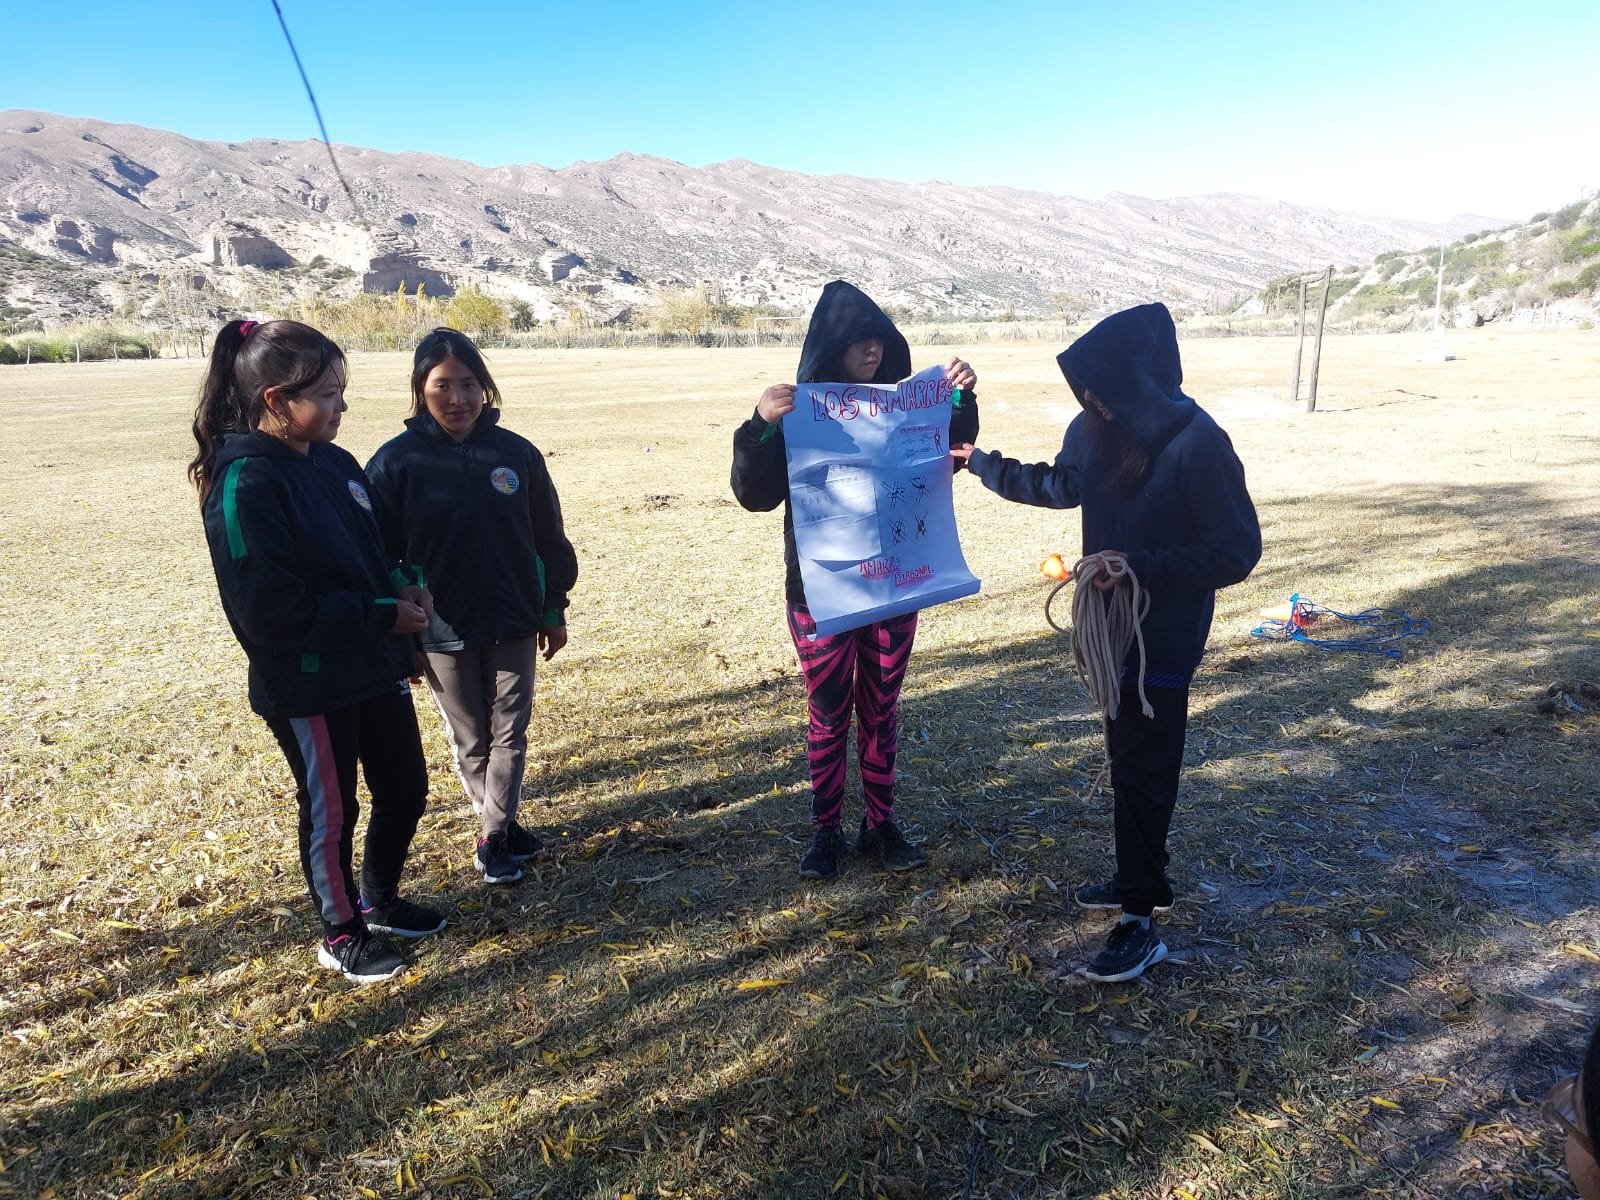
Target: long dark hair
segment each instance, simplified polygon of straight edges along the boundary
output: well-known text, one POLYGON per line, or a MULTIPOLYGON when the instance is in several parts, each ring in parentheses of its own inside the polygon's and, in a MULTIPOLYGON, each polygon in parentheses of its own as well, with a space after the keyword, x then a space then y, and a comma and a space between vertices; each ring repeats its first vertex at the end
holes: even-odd
POLYGON ((1103 402, 1078 381, 1068 376, 1067 382, 1084 410, 1091 447, 1097 460, 1111 469, 1107 488, 1117 498, 1125 499, 1135 494, 1143 483, 1151 465, 1150 457, 1120 422, 1108 419, 1102 414, 1103 402))
POLYGON ((425 410, 424 387, 432 370, 447 359, 455 358, 469 369, 483 390, 485 406, 497 408, 501 405, 501 395, 478 348, 464 333, 448 327, 438 327, 425 336, 416 348, 411 383, 413 402, 412 415, 418 415, 425 410))
POLYGON ((296 321, 281 320, 264 322, 230 321, 217 333, 191 427, 199 449, 187 472, 203 503, 213 481, 213 467, 221 441, 229 433, 254 431, 265 412, 264 392, 270 387, 291 396, 314 384, 330 366, 345 361, 341 349, 318 330, 296 321))

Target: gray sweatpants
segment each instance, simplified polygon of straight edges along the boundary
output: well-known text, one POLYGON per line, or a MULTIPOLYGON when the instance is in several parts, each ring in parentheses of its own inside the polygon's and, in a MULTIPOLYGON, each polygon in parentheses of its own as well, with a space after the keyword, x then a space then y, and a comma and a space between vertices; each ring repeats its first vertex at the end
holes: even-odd
POLYGON ((452 651, 426 651, 426 677, 438 704, 454 748, 458 772, 485 837, 504 831, 516 817, 526 760, 527 734, 534 692, 537 643, 533 637, 452 651))

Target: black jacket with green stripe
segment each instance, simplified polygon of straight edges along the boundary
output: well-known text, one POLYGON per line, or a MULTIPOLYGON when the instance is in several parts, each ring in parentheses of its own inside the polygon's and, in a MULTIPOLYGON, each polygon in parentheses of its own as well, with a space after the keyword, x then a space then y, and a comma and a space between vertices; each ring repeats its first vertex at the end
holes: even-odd
POLYGON ((396 619, 395 593, 415 576, 390 571, 367 479, 356 459, 333 443, 313 444, 305 455, 268 434, 228 434, 220 448, 203 508, 204 524, 224 610, 249 663, 249 695, 252 708, 265 717, 303 717, 336 710, 397 689, 414 668, 414 639, 390 634, 396 619))
POLYGON ((406 420, 406 430, 380 447, 367 464, 387 549, 394 560, 412 563, 424 572, 435 603, 435 617, 419 639, 424 650, 449 651, 535 636, 541 628, 564 625, 569 593, 577 581, 578 560, 566 535, 558 496, 542 453, 527 439, 499 425, 499 410, 484 407, 471 431, 457 443, 425 411, 406 420))

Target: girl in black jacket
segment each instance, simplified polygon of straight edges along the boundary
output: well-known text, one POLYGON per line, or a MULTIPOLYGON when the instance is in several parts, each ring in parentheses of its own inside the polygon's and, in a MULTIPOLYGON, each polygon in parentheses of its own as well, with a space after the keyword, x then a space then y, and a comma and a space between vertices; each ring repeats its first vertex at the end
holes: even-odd
MULTIPOLYGON (((850 849, 842 831, 848 733, 854 710, 864 807, 856 848, 892 870, 907 870, 926 864, 924 852, 906 840, 893 819, 899 698, 919 615, 914 612, 820 638, 805 599, 790 510, 786 455, 781 420, 795 405, 796 385, 779 384, 764 390, 752 418, 735 431, 731 482, 736 499, 749 511, 768 511, 783 504, 788 623, 805 678, 809 712, 807 748, 812 790, 813 842, 800 861, 800 875, 809 878, 833 877, 850 849)), ((810 319, 796 382, 894 383, 912 374, 909 346, 887 315, 863 292, 842 280, 827 284, 810 319)), ((964 392, 963 404, 952 412, 950 443, 972 441, 978 432, 974 371, 965 362, 955 358, 944 368, 951 383, 964 392)))
MULTIPOLYGON (((1227 435, 1185 392, 1174 321, 1161 303, 1122 310, 1100 322, 1058 356, 1058 363, 1082 410, 1067 427, 1059 455, 1050 463, 1027 464, 953 440, 953 455, 989 488, 1008 500, 1059 509, 1082 506, 1082 554, 1093 561, 1081 571, 1076 584, 1107 591, 1128 581, 1105 567, 1105 557, 1125 561, 1151 600, 1141 628, 1148 663, 1144 682, 1153 717, 1126 701, 1106 727, 1114 805, 1116 871, 1114 877, 1078 888, 1077 903, 1088 908, 1121 909, 1122 919, 1084 974, 1106 983, 1132 979, 1168 954, 1151 917, 1173 903, 1166 844, 1177 796, 1185 741, 1190 681, 1204 653, 1218 589, 1245 580, 1261 556, 1261 533, 1242 467, 1227 435)), ((1130 651, 1123 696, 1134 691, 1139 661, 1130 651)))
POLYGON ((368 464, 389 553, 395 559, 418 564, 437 602, 421 641, 428 679, 452 740, 460 776, 480 823, 475 866, 487 884, 510 884, 523 877, 519 863, 542 853, 540 840, 517 821, 539 651, 547 662, 566 644, 566 599, 577 578, 576 556, 565 535, 560 504, 542 454, 532 443, 499 425, 500 394, 477 347, 463 333, 440 327, 426 336, 416 349, 411 383, 414 405, 405 431, 381 447, 368 464))
POLYGON ((225 614, 249 661, 250 703, 273 731, 298 785, 300 863, 325 929, 318 962, 359 982, 390 978, 405 962, 382 932, 416 939, 444 928, 441 914, 399 898, 398 882, 427 794, 426 768, 407 681, 414 655, 410 636, 425 626, 432 598, 414 579, 389 569, 365 475, 351 455, 334 445, 345 403, 346 363, 340 349, 317 330, 293 321, 231 322, 217 334, 192 427, 199 450, 188 471, 200 494, 205 528, 225 614), (358 760, 372 796, 359 892, 352 870, 358 760))

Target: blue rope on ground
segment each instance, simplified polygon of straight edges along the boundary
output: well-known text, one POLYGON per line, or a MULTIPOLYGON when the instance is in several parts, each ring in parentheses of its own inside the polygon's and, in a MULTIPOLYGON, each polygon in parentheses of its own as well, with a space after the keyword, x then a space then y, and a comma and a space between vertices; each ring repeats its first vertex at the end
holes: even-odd
POLYGON ((1402 657, 1402 650, 1388 643, 1429 632, 1432 626, 1429 618, 1413 617, 1401 611, 1375 607, 1355 613, 1343 613, 1302 598, 1296 593, 1291 598, 1291 615, 1287 620, 1267 619, 1252 630, 1252 636, 1269 640, 1290 640, 1302 642, 1326 650, 1377 654, 1397 660, 1402 657), (1326 618, 1360 629, 1361 633, 1345 637, 1317 637, 1307 632, 1308 627, 1326 618))

